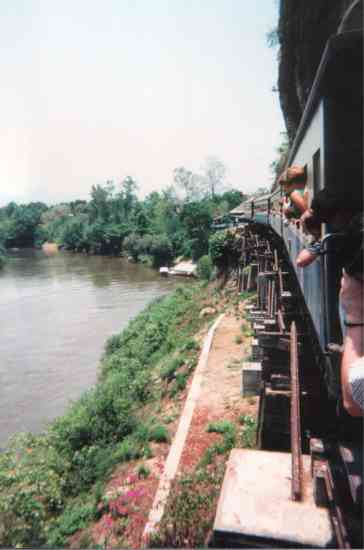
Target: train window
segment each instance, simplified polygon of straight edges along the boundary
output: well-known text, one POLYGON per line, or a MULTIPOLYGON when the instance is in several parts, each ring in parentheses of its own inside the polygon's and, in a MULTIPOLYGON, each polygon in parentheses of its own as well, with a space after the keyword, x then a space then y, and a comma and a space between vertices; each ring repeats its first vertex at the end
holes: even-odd
POLYGON ((320 153, 320 149, 318 149, 313 156, 313 187, 314 195, 316 195, 321 188, 321 178, 320 153))

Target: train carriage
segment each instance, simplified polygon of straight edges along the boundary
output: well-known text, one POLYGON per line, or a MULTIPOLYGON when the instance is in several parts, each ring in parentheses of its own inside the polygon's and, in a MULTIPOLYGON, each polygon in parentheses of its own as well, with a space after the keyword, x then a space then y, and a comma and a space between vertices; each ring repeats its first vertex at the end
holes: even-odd
MULTIPOLYGON (((337 531, 337 541, 341 540, 345 547, 362 545, 362 529, 357 525, 361 523, 363 494, 362 475, 362 419, 350 418, 341 406, 339 376, 341 355, 331 350, 342 343, 343 337, 340 326, 338 307, 338 297, 343 260, 339 253, 337 243, 340 237, 329 224, 323 224, 321 238, 325 253, 304 269, 297 268, 296 257, 311 242, 311 237, 303 232, 298 220, 287 220, 282 213, 282 194, 280 189, 275 189, 272 193, 249 199, 231 213, 258 231, 269 241, 279 242, 290 265, 290 270, 296 281, 297 291, 301 296, 310 329, 309 344, 312 348, 311 360, 317 367, 316 381, 321 389, 317 399, 310 402, 309 421, 303 420, 305 427, 309 426, 312 433, 319 432, 323 439, 325 448, 330 448, 336 486, 343 490, 346 515, 342 521, 343 529, 337 531)), ((323 189, 354 194, 363 200, 363 126, 363 29, 345 30, 345 25, 340 25, 341 32, 331 37, 327 44, 298 130, 288 158, 287 166, 299 165, 306 173, 306 188, 310 203, 317 193, 323 189)), ((312 374, 312 365, 302 364, 302 368, 312 374)))

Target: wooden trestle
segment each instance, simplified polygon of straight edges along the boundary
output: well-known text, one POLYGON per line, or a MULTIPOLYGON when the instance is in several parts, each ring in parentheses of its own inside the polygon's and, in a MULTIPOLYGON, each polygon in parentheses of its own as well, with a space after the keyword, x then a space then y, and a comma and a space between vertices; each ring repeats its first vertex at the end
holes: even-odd
MULTIPOLYGON (((241 261, 238 271, 238 288, 240 292, 255 290, 257 297, 246 309, 254 334, 253 352, 261 363, 262 380, 260 393, 257 444, 260 449, 275 451, 290 451, 292 455, 292 469, 291 476, 292 484, 291 497, 293 501, 300 501, 305 491, 305 483, 310 482, 314 488, 316 506, 328 506, 332 500, 332 485, 327 481, 332 479, 328 462, 323 451, 318 455, 316 451, 320 444, 320 440, 301 437, 301 429, 305 416, 306 398, 312 387, 309 380, 316 380, 318 374, 312 372, 312 366, 303 360, 306 337, 306 325, 303 321, 304 315, 301 304, 295 293, 295 282, 289 269, 270 240, 253 232, 254 227, 246 225, 242 229, 242 246, 241 261), (311 480, 302 479, 302 452, 311 453, 311 480), (308 391, 305 386, 306 381, 311 386, 308 391)), ((347 543, 343 524, 339 509, 334 512, 332 521, 334 526, 337 540, 346 547, 347 543)))

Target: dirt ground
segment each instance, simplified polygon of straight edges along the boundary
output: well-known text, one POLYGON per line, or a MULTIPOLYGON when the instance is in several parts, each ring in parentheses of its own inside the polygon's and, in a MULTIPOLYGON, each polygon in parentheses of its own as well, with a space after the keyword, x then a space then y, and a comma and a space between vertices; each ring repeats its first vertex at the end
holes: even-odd
POLYGON ((241 398, 241 371, 244 358, 250 354, 250 339, 242 336, 241 326, 242 320, 237 318, 233 312, 227 312, 215 332, 201 388, 201 392, 193 416, 187 439, 179 467, 179 472, 197 464, 203 453, 216 439, 216 434, 207 432, 206 427, 209 422, 220 420, 235 420, 242 415, 257 415, 257 397, 241 398))

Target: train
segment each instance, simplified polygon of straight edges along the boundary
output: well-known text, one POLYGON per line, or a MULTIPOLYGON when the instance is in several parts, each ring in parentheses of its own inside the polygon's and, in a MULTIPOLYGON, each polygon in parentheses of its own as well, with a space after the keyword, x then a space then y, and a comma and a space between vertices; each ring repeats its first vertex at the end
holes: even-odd
MULTIPOLYGON (((261 346, 263 388, 260 395, 258 438, 260 449, 287 450, 292 440, 272 438, 275 428, 268 416, 276 414, 268 402, 275 390, 288 389, 292 399, 292 344, 298 360, 298 378, 302 386, 298 388, 298 421, 300 433, 298 452, 307 452, 325 463, 325 476, 319 468, 312 478, 317 506, 329 506, 335 536, 327 545, 334 547, 363 547, 363 483, 363 418, 351 418, 341 405, 340 368, 343 339, 338 307, 338 298, 343 262, 338 244, 341 237, 330 224, 323 224, 321 238, 324 254, 305 269, 297 267, 296 258, 311 240, 298 221, 285 219, 282 209, 282 190, 278 187, 263 196, 250 198, 230 213, 244 240, 245 259, 241 271, 256 268, 257 303, 251 307, 251 319, 257 343, 261 346), (298 325, 293 338, 289 335, 292 324, 298 325), (284 346, 291 356, 284 355, 284 346)), ((304 168, 307 189, 310 202, 321 189, 343 190, 363 197, 363 23, 353 25, 350 19, 361 2, 356 1, 348 12, 337 33, 328 40, 294 141, 288 156, 287 167, 297 165, 304 168)), ((254 537, 245 539, 247 545, 273 546, 275 537, 266 540, 255 533, 254 537)), ((280 434, 286 435, 283 418, 288 410, 283 407, 277 413, 280 434)), ((299 542, 288 541, 277 533, 278 545, 300 546, 299 542)), ((291 406, 291 422, 295 413, 291 406)), ((239 285, 244 290, 244 282, 239 285)))

